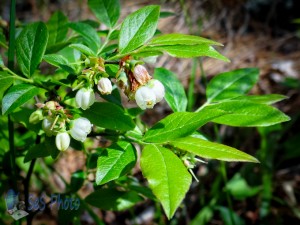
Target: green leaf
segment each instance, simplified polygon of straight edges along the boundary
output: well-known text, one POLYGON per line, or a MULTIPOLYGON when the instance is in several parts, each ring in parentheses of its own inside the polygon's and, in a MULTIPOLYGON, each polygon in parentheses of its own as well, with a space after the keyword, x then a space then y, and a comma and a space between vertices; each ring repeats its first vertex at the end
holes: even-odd
POLYGON ((150 46, 145 48, 141 50, 141 52, 156 51, 164 51, 168 53, 170 55, 174 57, 183 58, 189 58, 205 56, 225 61, 226 62, 230 62, 230 60, 221 54, 213 48, 213 47, 206 44, 202 44, 200 45, 170 45, 154 46, 150 46))
POLYGON ((112 180, 114 180, 126 174, 135 166, 137 158, 136 151, 132 144, 124 141, 120 141, 107 148, 102 151, 98 158, 97 163, 96 181, 97 185, 101 185, 106 183, 112 180))
POLYGON ((46 62, 57 67, 61 68, 66 71, 70 73, 75 73, 75 69, 73 68, 65 57, 61 55, 55 54, 47 54, 49 55, 44 55, 43 58, 46 62))
POLYGON ((159 146, 153 145, 148 145, 142 150, 141 163, 141 168, 143 176, 147 178, 149 185, 155 195, 161 203, 168 218, 170 219, 173 215, 185 196, 186 193, 189 189, 192 180, 191 176, 187 170, 183 163, 173 152, 168 149, 159 146))
POLYGON ((88 47, 82 44, 72 44, 68 46, 71 48, 73 48, 88 56, 96 56, 96 54, 88 47))
POLYGON ((88 4, 90 9, 100 21, 104 23, 105 25, 109 27, 113 27, 116 23, 120 15, 120 4, 119 0, 88 0, 88 4))
POLYGON ((25 156, 24 161, 24 163, 26 163, 32 160, 37 158, 46 157, 50 155, 50 154, 46 149, 45 143, 42 143, 35 145, 30 148, 25 156))
POLYGON ((19 85, 12 86, 8 91, 3 98, 2 103, 2 115, 6 115, 12 112, 17 108, 21 106, 28 101, 38 94, 39 90, 38 88, 32 85, 28 84, 17 84, 19 85))
POLYGON ((95 55, 100 47, 100 39, 96 31, 89 25, 85 23, 79 22, 75 23, 70 23, 69 26, 72 29, 82 36, 87 45, 93 50, 95 55))
POLYGON ((266 95, 250 95, 240 96, 236 98, 234 98, 234 100, 245 101, 249 101, 262 104, 273 104, 277 102, 281 101, 288 98, 287 96, 276 94, 268 94, 266 95))
POLYGON ((224 111, 216 109, 210 110, 204 109, 197 113, 193 112, 177 112, 170 115, 166 117, 157 123, 150 129, 145 133, 143 141, 150 142, 161 143, 172 140, 192 134, 195 130, 199 128, 208 122, 220 116, 224 115, 224 111))
POLYGON ((60 153, 61 151, 58 150, 55 143, 55 137, 53 136, 50 137, 46 136, 45 139, 44 144, 45 142, 45 151, 49 151, 48 152, 54 160, 55 159, 56 159, 60 153))
POLYGON ((251 197, 257 194, 261 189, 261 187, 250 187, 244 178, 238 173, 234 175, 234 176, 231 180, 227 182, 226 186, 226 190, 235 198, 241 200, 245 199, 246 198, 251 197))
POLYGON ((152 38, 156 30, 157 25, 158 21, 160 8, 159 6, 151 5, 152 6, 147 6, 140 9, 126 17, 122 24, 119 36, 119 50, 121 54, 127 53, 134 50, 139 47, 152 38))
POLYGON ((165 18, 169 17, 174 16, 177 14, 173 12, 163 11, 164 12, 160 12, 160 18, 165 18))
POLYGON ((101 127, 114 130, 127 131, 132 129, 136 126, 130 117, 130 116, 126 115, 123 109, 120 107, 112 103, 106 102, 99 102, 95 103, 88 109, 83 112, 83 116, 90 120, 92 124, 101 127))
POLYGON ((4 71, 0 71, 0 98, 0 100, 3 94, 13 83, 14 79, 11 75, 4 71))
POLYGON ((16 41, 16 54, 19 66, 23 74, 29 77, 33 74, 35 70, 41 61, 46 49, 48 38, 48 33, 47 28, 45 24, 41 22, 37 22, 29 25, 24 28, 20 34, 16 41))
POLYGON ((163 68, 156 68, 153 75, 155 79, 157 79, 162 82, 165 88, 165 100, 166 100, 168 104, 174 112, 182 112, 186 111, 187 103, 187 98, 183 87, 181 83, 175 74, 168 70, 163 68))
POLYGON ((81 171, 83 170, 79 170, 77 171, 73 173, 72 172, 70 186, 70 191, 75 193, 76 192, 81 188, 85 180, 85 172, 81 171))
POLYGON ((3 67, 4 65, 4 64, 1 54, 0 56, 0 67, 3 67))
POLYGON ((167 34, 161 35, 152 39, 149 44, 150 45, 198 45, 202 44, 209 45, 217 45, 221 46, 223 45, 219 43, 208 39, 197 36, 191 35, 182 34, 178 33, 174 33, 170 34, 167 34))
POLYGON ((132 191, 121 191, 114 189, 99 189, 87 196, 85 199, 86 202, 94 206, 104 210, 110 210, 119 211, 127 209, 133 206, 137 203, 143 200, 136 192, 132 191))
POLYGON ((211 159, 216 159, 226 161, 241 161, 254 162, 258 162, 258 160, 251 156, 243 152, 231 147, 221 144, 212 142, 197 138, 193 137, 186 137, 178 139, 171 141, 170 140, 170 144, 177 148, 190 152, 200 157, 211 159))
POLYGON ((223 73, 216 76, 210 81, 207 87, 206 93, 208 102, 215 102, 237 97, 247 93, 255 84, 258 80, 259 76, 259 70, 256 68, 245 68, 243 69, 234 70, 232 71, 223 73))
POLYGON ((54 13, 46 24, 47 27, 49 32, 48 47, 64 41, 67 35, 68 29, 68 18, 61 12, 59 11, 54 13))
POLYGON ((271 106, 266 105, 248 101, 240 101, 233 100, 209 105, 204 107, 213 110, 222 110, 228 113, 218 118, 213 119, 213 122, 226 125, 233 126, 245 126, 247 127, 268 126, 290 120, 290 118, 286 115, 277 109, 271 106))
POLYGON ((224 223, 224 225, 245 225, 245 223, 243 219, 239 216, 232 210, 226 207, 220 206, 216 206, 215 209, 216 211, 217 209, 220 213, 220 215, 224 223))
POLYGON ((8 48, 5 35, 4 36, 3 30, 0 26, 0 47, 1 45, 5 48, 8 48))

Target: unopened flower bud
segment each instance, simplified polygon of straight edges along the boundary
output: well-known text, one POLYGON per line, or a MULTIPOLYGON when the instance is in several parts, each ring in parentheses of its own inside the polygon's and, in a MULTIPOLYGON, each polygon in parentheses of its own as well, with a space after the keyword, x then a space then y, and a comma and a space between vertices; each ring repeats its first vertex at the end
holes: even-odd
POLYGON ((76 140, 81 141, 81 142, 85 141, 85 140, 87 136, 91 131, 92 125, 88 119, 81 117, 77 119, 75 119, 72 123, 72 125, 70 131, 71 136, 76 140))
POLYGON ((42 119, 43 120, 44 117, 43 116, 42 110, 39 109, 35 111, 30 115, 29 120, 30 123, 35 124, 39 123, 42 119))
POLYGON ((42 123, 42 128, 46 134, 48 136, 52 136, 54 132, 51 130, 51 128, 53 124, 54 120, 51 118, 45 118, 42 123))
POLYGON ((48 109, 53 110, 55 110, 57 105, 58 105, 58 103, 54 101, 49 101, 45 103, 45 107, 48 109))
POLYGON ((156 97, 156 103, 160 102, 164 97, 165 95, 165 89, 163 85, 159 80, 154 79, 150 80, 147 84, 147 85, 154 93, 156 97))
POLYGON ((144 109, 149 108, 153 108, 156 102, 156 97, 154 93, 149 87, 143 86, 136 91, 135 95, 135 99, 137 104, 140 108, 144 110, 144 109))
POLYGON ((106 95, 111 94, 112 90, 112 86, 111 81, 107 78, 101 78, 98 82, 97 87, 98 89, 102 95, 106 95))
POLYGON ((90 88, 81 88, 76 94, 75 99, 77 107, 79 107, 85 110, 91 106, 95 101, 95 95, 92 89, 90 88))
POLYGON ((147 83, 147 81, 151 79, 151 77, 144 66, 140 65, 136 65, 134 68, 133 73, 133 75, 137 82, 141 85, 143 85, 147 83))
POLYGON ((57 149, 61 151, 64 151, 69 147, 70 143, 70 137, 68 133, 66 132, 61 132, 56 135, 56 137, 55 141, 57 149))

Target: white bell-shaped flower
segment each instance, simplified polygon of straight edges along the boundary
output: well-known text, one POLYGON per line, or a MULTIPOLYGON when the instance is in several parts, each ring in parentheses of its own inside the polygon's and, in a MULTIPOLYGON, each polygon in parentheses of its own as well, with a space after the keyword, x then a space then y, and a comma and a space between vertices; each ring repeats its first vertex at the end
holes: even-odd
POLYGON ((165 89, 163 85, 159 80, 154 79, 150 80, 147 84, 147 85, 154 93, 156 97, 156 103, 160 102, 164 97, 165 95, 165 89))
POLYGON ((79 107, 85 110, 91 106, 95 101, 95 95, 92 89, 90 88, 81 88, 76 94, 75 99, 77 107, 79 107))
POLYGON ((42 128, 46 134, 48 136, 52 136, 54 132, 51 130, 52 125, 54 121, 53 119, 49 117, 50 118, 45 118, 42 123, 42 128))
POLYGON ((100 92, 102 95, 106 95, 111 94, 112 90, 112 85, 110 79, 106 78, 101 78, 98 82, 97 87, 100 92))
POLYGON ((56 137, 55 141, 57 149, 61 151, 64 151, 69 147, 70 143, 70 137, 68 133, 66 132, 61 132, 56 135, 56 137))
POLYGON ((135 95, 135 99, 137 104, 140 108, 144 110, 144 109, 149 108, 153 108, 156 102, 156 97, 154 93, 150 88, 146 86, 142 86, 136 91, 135 95))
POLYGON ((71 136, 76 140, 83 142, 84 142, 87 136, 91 131, 92 125, 88 119, 81 117, 80 118, 73 120, 72 123, 70 131, 71 136))

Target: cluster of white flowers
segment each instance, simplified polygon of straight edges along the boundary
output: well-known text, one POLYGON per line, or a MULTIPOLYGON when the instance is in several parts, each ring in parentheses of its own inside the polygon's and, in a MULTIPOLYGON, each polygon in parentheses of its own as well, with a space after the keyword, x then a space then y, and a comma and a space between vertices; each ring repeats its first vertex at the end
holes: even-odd
POLYGON ((86 140, 87 136, 91 131, 92 125, 88 119, 82 117, 71 121, 71 127, 69 131, 60 132, 56 135, 56 139, 55 140, 56 146, 60 151, 64 151, 69 147, 70 143, 70 138, 69 133, 75 140, 83 142, 86 140))
POLYGON ((136 65, 133 71, 133 75, 134 77, 141 86, 136 90, 135 95, 135 99, 137 104, 140 108, 144 110, 147 108, 153 108, 155 104, 159 102, 163 99, 165 94, 165 90, 163 85, 160 81, 151 78, 146 69, 146 68, 141 65, 136 65))

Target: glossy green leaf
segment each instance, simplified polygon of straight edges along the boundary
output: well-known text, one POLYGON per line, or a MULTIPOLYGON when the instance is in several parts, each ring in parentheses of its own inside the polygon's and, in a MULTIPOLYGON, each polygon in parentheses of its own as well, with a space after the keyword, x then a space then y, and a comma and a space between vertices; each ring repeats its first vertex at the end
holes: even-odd
POLYGON ((72 29, 82 36, 85 42, 89 47, 89 48, 93 50, 95 55, 100 47, 100 39, 95 29, 89 25, 85 23, 79 22, 76 23, 70 23, 69 26, 72 29))
POLYGON ((177 112, 170 115, 166 117, 157 123, 150 129, 145 133, 143 140, 147 142, 161 143, 172 140, 192 134, 195 130, 199 128, 208 122, 220 116, 224 115, 224 111, 216 109, 217 110, 210 110, 204 109, 199 112, 177 112))
POLYGON ((221 144, 212 142, 205 140, 193 137, 185 137, 183 138, 178 139, 171 141, 170 140, 170 144, 177 148, 190 152, 198 156, 203 158, 223 160, 224 161, 241 161, 254 162, 258 162, 258 160, 254 158, 254 157, 247 154, 234 148, 221 144))
POLYGON ((75 73, 75 69, 73 68, 65 57, 61 55, 55 54, 47 54, 49 55, 44 55, 43 58, 46 62, 57 67, 61 68, 66 71, 70 73, 75 73))
POLYGON ((39 90, 38 88, 32 85, 28 84, 17 84, 19 85, 12 86, 8 91, 3 98, 2 103, 2 115, 6 115, 12 112, 17 108, 21 106, 28 101, 38 94, 39 90))
POLYGON ((88 4, 90 9, 100 21, 109 27, 113 27, 116 23, 120 15, 120 4, 119 0, 88 0, 88 4))
POLYGON ((173 152, 168 149, 159 146, 153 145, 148 145, 143 149, 140 163, 143 176, 147 178, 148 183, 154 194, 160 201, 169 220, 174 214, 176 210, 182 201, 191 184, 192 179, 189 173, 183 163, 173 152))
POLYGON ((0 100, 2 96, 5 91, 12 85, 14 80, 12 76, 6 72, 4 71, 0 71, 0 98, 0 100))
POLYGON ((106 102, 99 102, 95 103, 88 109, 83 112, 83 116, 90 120, 92 124, 96 125, 97 126, 109 129, 116 130, 125 131, 133 129, 135 125, 130 116, 126 115, 123 109, 120 107, 112 103, 106 102))
POLYGON ((112 180, 114 180, 126 174, 135 166, 137 158, 136 151, 132 144, 124 141, 120 141, 107 148, 102 151, 98 158, 97 163, 96 181, 97 185, 101 185, 106 183, 112 180))
POLYGON ((119 50, 121 54, 127 53, 134 50, 142 45, 152 38, 156 30, 157 25, 158 21, 160 8, 159 6, 152 5, 148 6, 142 8, 138 10, 126 17, 122 24, 119 36, 119 50))
POLYGON ((66 38, 68 30, 68 18, 61 12, 59 11, 54 13, 46 24, 47 27, 49 32, 48 47, 51 46, 55 45, 55 44, 63 42, 66 38))
POLYGON ((163 68, 156 68, 154 72, 154 78, 159 80, 160 81, 161 81, 165 88, 165 100, 166 100, 168 104, 174 112, 183 112, 186 110, 187 104, 187 98, 182 84, 179 80, 175 74, 168 70, 163 68))
POLYGON ((200 45, 170 45, 154 46, 150 46, 146 48, 141 50, 141 52, 156 51, 161 51, 166 52, 170 55, 174 57, 181 58, 189 58, 205 56, 225 61, 225 62, 229 62, 230 60, 221 54, 213 48, 213 47, 206 44, 202 44, 200 45))
POLYGON ((85 201, 89 204, 104 210, 110 210, 119 211, 127 209, 133 206, 137 203, 143 200, 136 192, 132 191, 121 191, 114 189, 99 189, 89 195, 85 198, 85 201))
POLYGON ((96 56, 96 54, 88 47, 82 44, 72 44, 68 46, 71 48, 73 48, 79 51, 87 56, 96 56))
POLYGON ((281 101, 288 98, 287 96, 276 94, 268 94, 266 95, 250 95, 240 96, 236 98, 234 98, 234 100, 247 101, 249 101, 262 104, 273 104, 277 102, 281 101))
POLYGON ((48 32, 47 28, 45 24, 41 22, 37 22, 29 25, 24 28, 20 34, 16 41, 16 54, 19 66, 23 74, 29 77, 33 74, 35 70, 41 61, 46 49, 47 44, 48 40, 48 32))
POLYGON ((218 45, 222 46, 223 45, 219 43, 208 39, 197 36, 191 35, 182 34, 178 33, 174 33, 170 34, 166 34, 155 37, 151 40, 149 44, 152 45, 198 45, 202 44, 209 45, 218 45))
POLYGON ((223 73, 216 76, 210 81, 207 87, 206 93, 208 102, 215 102, 233 98, 247 93, 254 85, 258 80, 259 74, 259 70, 256 68, 245 68, 243 69, 234 70, 232 71, 223 73))
POLYGON ((228 113, 218 118, 213 119, 213 122, 233 126, 244 126, 249 127, 264 126, 268 126, 290 120, 290 118, 286 115, 277 109, 271 106, 266 105, 248 101, 230 100, 232 101, 228 101, 210 105, 206 107, 212 110, 222 110, 228 113))
POLYGON ((46 150, 45 143, 41 143, 36 145, 35 145, 30 148, 26 154, 24 159, 24 163, 25 163, 37 158, 46 157, 50 155, 50 153, 46 150))

